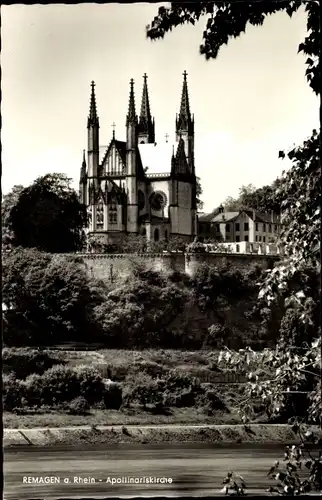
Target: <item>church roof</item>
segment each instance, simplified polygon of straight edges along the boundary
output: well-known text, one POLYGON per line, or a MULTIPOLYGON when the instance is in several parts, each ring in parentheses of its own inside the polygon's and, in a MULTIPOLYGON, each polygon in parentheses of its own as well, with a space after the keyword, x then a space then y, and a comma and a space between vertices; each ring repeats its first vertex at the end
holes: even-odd
MULTIPOLYGON (((104 153, 100 162, 102 166, 105 162, 109 152, 114 143, 119 153, 124 164, 126 163, 126 142, 124 141, 120 141, 113 138, 110 143, 108 147, 104 147, 105 149, 104 153)), ((103 151, 100 147, 100 157, 103 151)))
POLYGON ((150 174, 169 174, 170 176, 171 169, 172 147, 170 143, 166 143, 160 144, 154 143, 156 144, 140 144, 138 146, 142 163, 143 168, 148 168, 147 173, 147 177, 150 174))

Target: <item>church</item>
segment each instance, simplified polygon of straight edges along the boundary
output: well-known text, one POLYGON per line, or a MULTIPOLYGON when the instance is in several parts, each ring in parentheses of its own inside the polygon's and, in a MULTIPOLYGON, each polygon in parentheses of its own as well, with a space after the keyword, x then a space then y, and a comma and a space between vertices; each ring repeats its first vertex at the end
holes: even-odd
POLYGON ((111 141, 103 155, 100 155, 99 120, 97 109, 95 91, 95 83, 91 82, 90 109, 87 124, 88 134, 87 155, 84 155, 80 173, 79 193, 81 202, 86 205, 89 217, 87 235, 96 238, 103 244, 116 244, 127 235, 138 235, 145 236, 147 242, 163 241, 175 236, 191 241, 197 233, 196 181, 194 155, 194 118, 190 111, 187 76, 184 71, 180 110, 175 119, 176 144, 172 145, 166 142, 162 144, 157 143, 155 135, 155 122, 151 113, 146 73, 143 78, 143 88, 140 115, 136 115, 134 81, 130 80, 130 87, 128 111, 126 118, 126 141, 117 140, 114 129, 111 141))

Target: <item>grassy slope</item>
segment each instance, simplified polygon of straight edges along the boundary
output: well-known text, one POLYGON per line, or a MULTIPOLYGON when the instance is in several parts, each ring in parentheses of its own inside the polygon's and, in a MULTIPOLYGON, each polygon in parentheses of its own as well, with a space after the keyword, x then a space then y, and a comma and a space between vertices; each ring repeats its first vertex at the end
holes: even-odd
MULTIPOLYGON (((236 424, 241 422, 237 409, 238 403, 242 397, 243 384, 225 384, 221 383, 214 386, 218 395, 226 404, 228 411, 217 411, 215 416, 208 416, 202 409, 194 408, 172 408, 170 415, 155 415, 150 412, 135 408, 120 411, 92 409, 88 415, 72 415, 53 410, 49 412, 31 411, 23 415, 16 414, 4 411, 3 422, 5 428, 27 428, 47 426, 90 425, 165 424, 236 424)), ((199 377, 202 382, 207 381, 207 377, 218 375, 217 367, 218 351, 210 350, 195 351, 165 350, 150 349, 141 351, 115 350, 103 350, 95 351, 52 351, 53 354, 73 366, 80 365, 96 366, 106 376, 106 367, 112 367, 112 378, 122 379, 129 374, 133 376, 140 371, 141 363, 157 363, 166 371, 175 368, 186 373, 199 377)), ((258 423, 263 420, 259 415, 258 423)))

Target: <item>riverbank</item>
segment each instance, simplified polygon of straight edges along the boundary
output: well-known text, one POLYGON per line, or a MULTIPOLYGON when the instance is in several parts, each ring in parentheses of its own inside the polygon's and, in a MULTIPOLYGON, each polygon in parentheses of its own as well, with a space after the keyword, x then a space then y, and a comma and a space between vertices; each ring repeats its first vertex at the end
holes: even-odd
MULTIPOLYGON (((51 428, 17 429, 4 429, 3 440, 4 449, 19 446, 49 446, 57 444, 63 444, 67 445, 105 443, 115 444, 122 443, 140 443, 144 444, 163 443, 182 443, 187 442, 223 444, 227 443, 268 443, 275 444, 294 443, 298 442, 298 438, 289 425, 263 424, 245 425, 163 425, 139 426, 135 425, 121 426, 104 426, 92 427, 86 426, 51 428)), ((317 427, 312 427, 315 433, 322 437, 322 430, 317 427)))

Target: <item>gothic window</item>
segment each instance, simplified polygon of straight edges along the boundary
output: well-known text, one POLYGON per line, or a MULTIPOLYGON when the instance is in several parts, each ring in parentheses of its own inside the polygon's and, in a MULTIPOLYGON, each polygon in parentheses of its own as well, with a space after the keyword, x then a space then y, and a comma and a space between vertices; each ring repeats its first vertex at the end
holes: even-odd
POLYGON ((101 202, 98 206, 97 204, 96 215, 96 225, 97 229, 103 229, 104 221, 104 206, 101 202))
POLYGON ((109 207, 109 223, 112 224, 117 224, 118 220, 117 219, 117 205, 115 201, 112 201, 109 207))
POLYGON ((157 242, 159 241, 159 230, 157 227, 154 231, 154 241, 157 242))
POLYGON ((159 191, 152 193, 152 194, 150 198, 150 203, 152 210, 156 211, 160 211, 161 210, 165 207, 166 203, 166 197, 164 193, 160 191, 159 191))

